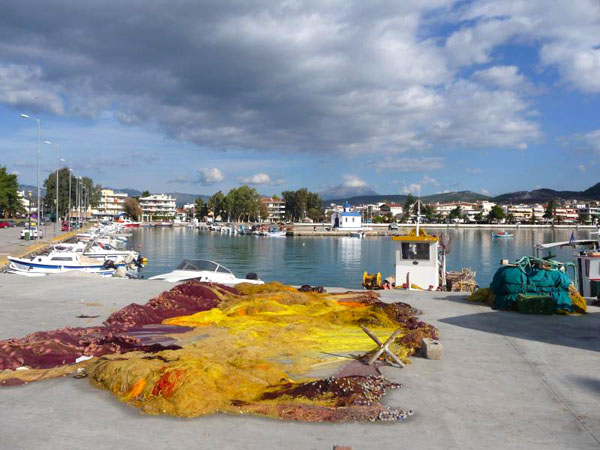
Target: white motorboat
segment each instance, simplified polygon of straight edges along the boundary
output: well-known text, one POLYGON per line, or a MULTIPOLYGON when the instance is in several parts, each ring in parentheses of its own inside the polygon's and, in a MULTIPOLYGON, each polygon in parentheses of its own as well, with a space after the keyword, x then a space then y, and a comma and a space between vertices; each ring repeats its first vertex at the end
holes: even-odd
POLYGON ((257 277, 255 273, 251 273, 247 274, 245 279, 238 278, 227 268, 215 262, 207 260, 191 259, 185 259, 172 272, 154 276, 148 279, 153 280, 162 280, 172 282, 179 282, 193 280, 217 283, 227 285, 234 285, 242 283, 261 284, 265 283, 257 277))
POLYGON ((267 230, 264 235, 268 237, 286 237, 287 233, 285 230, 281 230, 277 227, 272 227, 267 230))
POLYGON ((76 252, 64 251, 52 251, 47 255, 40 255, 29 258, 17 258, 9 256, 9 266, 7 272, 21 275, 34 276, 41 276, 72 271, 79 271, 107 276, 111 276, 118 267, 125 267, 125 263, 116 263, 112 261, 99 261, 95 259, 88 258, 76 252))

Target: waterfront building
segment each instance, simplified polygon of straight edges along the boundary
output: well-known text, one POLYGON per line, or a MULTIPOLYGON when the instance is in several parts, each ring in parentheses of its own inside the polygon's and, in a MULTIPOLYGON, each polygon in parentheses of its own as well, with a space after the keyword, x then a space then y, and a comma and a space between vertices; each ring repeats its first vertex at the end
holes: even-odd
POLYGON ((554 209, 554 214, 558 222, 567 223, 574 223, 578 221, 579 215, 576 208, 562 207, 558 207, 554 209))
POLYGON ((109 217, 113 218, 122 215, 124 212, 124 203, 129 194, 116 192, 110 189, 102 189, 99 204, 93 212, 93 216, 104 217, 109 217))
POLYGON ((165 194, 153 194, 146 197, 141 197, 139 201, 142 212, 142 221, 149 221, 168 218, 173 218, 176 214, 176 200, 169 195, 165 194))
POLYGON ((435 215, 440 215, 445 218, 453 211, 458 207, 460 207, 461 215, 471 221, 475 221, 475 216, 481 211, 481 207, 477 203, 463 202, 453 202, 439 203, 439 202, 433 205, 435 215))
POLYGON ((31 199, 27 197, 26 191, 22 190, 16 192, 21 206, 25 209, 25 213, 21 216, 26 217, 31 211, 31 214, 37 213, 37 203, 32 195, 31 199))
POLYGON ((504 207, 506 212, 507 216, 511 216, 517 222, 523 222, 530 221, 533 216, 533 209, 530 205, 518 204, 516 205, 508 205, 504 207))
POLYGON ((267 221, 274 222, 278 222, 283 220, 285 216, 285 201, 280 199, 276 199, 271 197, 263 198, 262 197, 261 202, 266 206, 267 212, 267 221))
POLYGON ((331 219, 331 223, 332 227, 344 230, 356 230, 362 228, 362 216, 358 211, 354 211, 348 203, 345 203, 343 206, 341 211, 337 211, 332 214, 331 219))
POLYGON ((384 203, 379 207, 379 211, 381 215, 385 215, 390 214, 394 217, 403 215, 403 205, 392 203, 384 203))

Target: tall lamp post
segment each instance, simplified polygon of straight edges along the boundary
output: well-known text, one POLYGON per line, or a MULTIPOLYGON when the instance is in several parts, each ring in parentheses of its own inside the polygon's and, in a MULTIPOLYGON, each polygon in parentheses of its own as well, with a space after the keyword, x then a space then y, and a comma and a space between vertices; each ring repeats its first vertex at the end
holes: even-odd
POLYGON ((34 120, 37 122, 37 209, 36 232, 36 239, 40 238, 39 237, 39 224, 41 216, 40 201, 40 196, 39 173, 39 164, 40 144, 41 124, 39 119, 31 117, 25 114, 20 114, 20 117, 27 119, 34 120))
POLYGON ((29 238, 31 237, 31 202, 32 192, 30 191, 27 192, 28 200, 29 218, 28 228, 29 238))
MULTIPOLYGON (((56 157, 57 155, 56 164, 56 197, 55 214, 55 218, 54 235, 57 235, 59 215, 59 162, 60 158, 59 157, 59 153, 60 149, 58 144, 54 144, 56 148, 56 157)), ((45 141, 45 144, 53 145, 51 141, 45 141)))

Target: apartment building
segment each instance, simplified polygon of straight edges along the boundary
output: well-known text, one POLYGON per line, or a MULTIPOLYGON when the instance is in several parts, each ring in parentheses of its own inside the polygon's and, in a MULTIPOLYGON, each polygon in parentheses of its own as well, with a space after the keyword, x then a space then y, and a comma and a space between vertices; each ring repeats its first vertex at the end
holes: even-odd
POLYGON ((120 215, 124 212, 124 203, 129 194, 116 192, 110 189, 102 189, 99 203, 93 212, 93 215, 103 217, 116 217, 120 215))
POLYGON ((271 222, 276 222, 284 220, 285 214, 285 201, 280 199, 276 199, 270 197, 266 198, 262 198, 261 201, 267 208, 267 220, 271 222))
POLYGON ((176 216, 176 200, 169 195, 165 194, 155 194, 145 197, 141 197, 139 201, 142 212, 142 221, 151 221, 157 218, 170 218, 176 216))

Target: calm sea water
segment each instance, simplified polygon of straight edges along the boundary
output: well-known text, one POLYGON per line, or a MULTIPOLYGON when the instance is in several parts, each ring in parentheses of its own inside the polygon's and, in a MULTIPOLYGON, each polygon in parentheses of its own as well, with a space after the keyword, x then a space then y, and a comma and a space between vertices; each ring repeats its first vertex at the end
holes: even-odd
MULTIPOLYGON (((261 279, 298 285, 303 284, 357 288, 361 286, 363 272, 381 272, 385 276, 394 275, 395 248, 397 244, 388 237, 377 237, 360 239, 348 237, 298 237, 276 238, 249 236, 233 236, 182 228, 144 228, 135 230, 129 246, 136 248, 141 247, 143 255, 149 258, 149 262, 143 273, 147 277, 171 271, 183 259, 210 259, 225 265, 242 279, 249 272, 256 272, 261 279)), ((540 230, 524 229, 511 231, 515 236, 511 238, 492 238, 490 230, 475 229, 450 229, 445 231, 450 237, 451 250, 448 256, 448 270, 459 270, 464 267, 472 267, 477 273, 476 279, 480 286, 488 286, 502 258, 514 260, 526 255, 533 255, 533 245, 537 243, 568 240, 572 230, 540 230)), ((558 253, 557 259, 570 262, 572 250, 564 250, 558 253)), ((575 230, 576 239, 591 238, 589 230, 575 230)))

